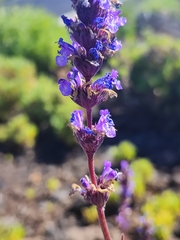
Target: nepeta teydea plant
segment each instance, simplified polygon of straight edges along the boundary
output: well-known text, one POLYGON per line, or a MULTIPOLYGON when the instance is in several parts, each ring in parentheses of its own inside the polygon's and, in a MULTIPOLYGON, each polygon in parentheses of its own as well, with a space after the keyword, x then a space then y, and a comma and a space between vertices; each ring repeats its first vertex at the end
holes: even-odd
POLYGON ((104 161, 104 169, 102 175, 97 177, 95 173, 94 162, 94 155, 99 147, 102 143, 105 137, 112 138, 116 136, 116 130, 108 108, 100 111, 100 117, 98 122, 93 124, 92 119, 92 108, 97 105, 107 100, 108 98, 117 97, 117 93, 113 90, 113 86, 118 90, 122 89, 120 81, 116 79, 119 73, 115 70, 105 74, 105 76, 94 81, 92 79, 101 68, 104 59, 111 56, 122 48, 121 41, 118 41, 115 34, 121 26, 125 25, 127 19, 119 16, 121 12, 120 9, 121 3, 110 0, 71 0, 73 7, 78 15, 75 20, 62 16, 63 21, 69 31, 72 44, 64 42, 62 38, 59 39, 58 44, 60 49, 56 58, 56 62, 58 66, 65 66, 69 60, 72 65, 72 70, 67 75, 67 79, 62 79, 58 80, 60 92, 65 96, 69 96, 75 103, 85 109, 86 115, 86 123, 84 123, 83 110, 75 110, 72 114, 70 121, 70 125, 79 144, 87 155, 90 180, 87 176, 80 179, 81 187, 75 184, 72 185, 71 194, 78 192, 83 196, 86 201, 96 206, 100 223, 105 240, 111 239, 107 226, 104 213, 104 209, 110 195, 113 190, 113 185, 115 180, 122 180, 123 173, 118 172, 112 169, 109 161, 104 161))

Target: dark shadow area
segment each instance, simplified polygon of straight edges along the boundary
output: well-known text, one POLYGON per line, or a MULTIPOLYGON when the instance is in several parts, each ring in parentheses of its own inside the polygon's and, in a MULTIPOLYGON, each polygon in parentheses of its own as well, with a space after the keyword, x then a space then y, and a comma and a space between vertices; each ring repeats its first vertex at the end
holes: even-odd
POLYGON ((55 135, 51 129, 47 129, 41 131, 38 136, 37 139, 35 147, 35 151, 37 162, 41 163, 52 164, 60 164, 64 162, 65 160, 65 155, 70 151, 70 147, 65 144, 62 140, 55 135))

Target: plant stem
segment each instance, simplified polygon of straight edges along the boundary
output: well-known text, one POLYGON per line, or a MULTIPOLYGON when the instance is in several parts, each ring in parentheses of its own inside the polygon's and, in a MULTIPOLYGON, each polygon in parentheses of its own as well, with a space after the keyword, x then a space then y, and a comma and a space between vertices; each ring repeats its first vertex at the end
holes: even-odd
MULTIPOLYGON (((104 207, 97 207, 98 216, 100 225, 103 233, 104 237, 105 240, 112 240, 110 236, 109 230, 107 224, 105 215, 104 211, 104 207)), ((97 187, 97 181, 95 172, 94 161, 94 154, 91 154, 87 153, 88 163, 89 172, 90 178, 92 183, 97 187)), ((86 109, 87 117, 87 125, 91 130, 92 126, 92 109, 86 109)))
POLYGON ((88 108, 90 109, 86 109, 87 119, 87 125, 91 130, 92 126, 92 108, 88 108))
POLYGON ((96 174, 95 173, 94 160, 92 155, 89 154, 87 155, 88 159, 88 166, 90 178, 92 183, 96 186, 97 186, 96 174))
MULTIPOLYGON (((111 240, 111 239, 108 227, 106 221, 106 219, 104 211, 104 207, 99 208, 98 206, 97 208, 98 216, 100 225, 103 233, 104 237, 105 240, 111 240)), ((88 157, 88 161, 89 173, 91 180, 92 183, 96 186, 97 186, 97 182, 96 177, 94 166, 94 161, 93 156, 87 155, 88 157)))
POLYGON ((112 240, 110 235, 106 220, 104 211, 104 207, 100 208, 97 207, 98 216, 100 224, 104 237, 105 240, 112 240))

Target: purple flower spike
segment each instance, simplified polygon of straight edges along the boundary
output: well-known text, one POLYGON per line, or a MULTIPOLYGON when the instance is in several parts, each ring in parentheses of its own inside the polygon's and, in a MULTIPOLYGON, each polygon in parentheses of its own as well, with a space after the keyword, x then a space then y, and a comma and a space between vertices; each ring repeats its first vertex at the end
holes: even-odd
POLYGON ((69 31, 71 40, 72 40, 72 45, 64 42, 61 37, 58 43, 60 48, 59 55, 56 60, 58 66, 62 66, 66 65, 69 59, 73 64, 83 75, 87 82, 99 71, 102 65, 104 59, 113 55, 117 51, 121 49, 122 45, 120 41, 117 41, 115 34, 121 26, 125 26, 126 20, 124 17, 119 17, 121 11, 116 9, 121 5, 118 1, 104 0, 72 0, 72 6, 75 10, 77 14, 76 20, 70 19, 63 15, 62 19, 69 31))

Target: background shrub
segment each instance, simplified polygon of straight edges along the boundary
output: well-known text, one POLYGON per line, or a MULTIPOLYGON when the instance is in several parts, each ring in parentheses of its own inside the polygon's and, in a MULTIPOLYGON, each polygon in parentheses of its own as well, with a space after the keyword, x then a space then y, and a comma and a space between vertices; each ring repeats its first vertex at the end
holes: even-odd
POLYGON ((35 9, 31 7, 14 7, 12 8, 0 8, 0 50, 1 54, 12 56, 22 56, 32 61, 36 64, 38 71, 42 71, 47 72, 51 71, 56 68, 55 58, 57 51, 57 45, 56 43, 61 35, 66 39, 67 33, 66 29, 59 26, 57 17, 54 16, 41 9, 35 9))
POLYGON ((73 139, 67 136, 72 132, 67 128, 63 128, 69 121, 71 113, 75 107, 73 102, 68 98, 63 97, 58 90, 58 84, 52 79, 44 75, 39 76, 37 75, 35 65, 31 62, 21 57, 14 57, 0 56, 1 63, 0 70, 0 128, 1 131, 0 142, 6 142, 8 141, 16 143, 22 147, 26 146, 30 147, 34 146, 38 132, 45 128, 51 128, 58 137, 63 139, 66 143, 72 143, 73 139), (65 133, 66 138, 63 137, 65 133))

